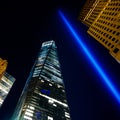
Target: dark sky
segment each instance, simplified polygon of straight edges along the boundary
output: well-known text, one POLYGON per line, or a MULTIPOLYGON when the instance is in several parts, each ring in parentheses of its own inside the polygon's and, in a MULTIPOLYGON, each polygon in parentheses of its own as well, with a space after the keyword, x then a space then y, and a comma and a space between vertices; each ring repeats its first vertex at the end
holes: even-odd
POLYGON ((85 0, 45 0, 43 1, 13 1, 4 3, 0 9, 0 57, 8 60, 8 65, 7 72, 15 77, 16 81, 13 86, 11 90, 0 111, 0 120, 9 120, 13 112, 18 99, 27 79, 28 76, 42 43, 43 42, 49 40, 55 40, 58 48, 58 52, 63 76, 69 105, 70 107, 72 120, 120 120, 120 105, 108 89, 104 83, 99 77, 82 50, 78 46, 75 42, 75 40, 62 21, 58 14, 57 10, 61 9, 68 19, 76 29, 84 42, 89 48, 106 72, 120 92, 120 66, 110 55, 107 50, 90 36, 86 32, 88 28, 78 21, 77 19, 80 10, 85 0))

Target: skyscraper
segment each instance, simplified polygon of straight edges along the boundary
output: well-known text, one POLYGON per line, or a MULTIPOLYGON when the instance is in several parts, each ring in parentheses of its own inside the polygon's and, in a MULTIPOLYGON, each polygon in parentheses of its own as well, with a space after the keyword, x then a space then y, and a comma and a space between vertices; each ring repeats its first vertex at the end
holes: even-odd
POLYGON ((29 77, 26 83, 20 98, 17 105, 14 113, 11 120, 70 120, 69 108, 67 102, 65 91, 65 89, 61 73, 59 59, 58 61, 57 49, 54 41, 48 41, 43 43, 39 54, 34 64, 29 77))
POLYGON ((14 82, 15 82, 15 78, 8 74, 6 71, 8 63, 7 60, 4 60, 0 58, 0 107, 1 107, 10 90, 14 82))
POLYGON ((106 48, 108 49, 110 54, 120 63, 120 1, 118 0, 98 0, 102 2, 99 2, 96 6, 91 14, 87 19, 83 20, 83 24, 84 23, 89 27, 88 31, 87 31, 89 35, 90 35, 94 38, 106 48), (96 17, 95 15, 96 11, 98 11, 99 9, 99 14, 96 14, 96 17), (94 16, 94 20, 93 18, 94 16))
POLYGON ((92 24, 96 19, 105 6, 107 4, 108 0, 96 0, 94 4, 93 5, 92 9, 90 10, 85 18, 83 23, 89 27, 92 25, 92 24))
POLYGON ((87 0, 85 4, 82 8, 80 12, 79 17, 78 19, 86 25, 88 24, 85 24, 85 21, 91 14, 99 0, 87 0))
POLYGON ((11 75, 6 72, 5 72, 0 80, 0 107, 1 107, 10 90, 12 86, 15 81, 15 78, 11 76, 11 75))

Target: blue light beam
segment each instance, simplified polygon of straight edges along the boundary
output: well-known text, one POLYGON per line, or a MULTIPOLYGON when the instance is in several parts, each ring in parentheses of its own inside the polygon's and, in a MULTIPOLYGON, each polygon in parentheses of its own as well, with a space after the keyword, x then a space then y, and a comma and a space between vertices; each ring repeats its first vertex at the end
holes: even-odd
POLYGON ((76 41, 86 54, 86 55, 94 67, 97 71, 101 78, 102 78, 106 85, 112 93, 119 103, 120 103, 120 94, 116 89, 114 85, 109 81, 111 81, 104 72, 100 66, 89 51, 88 49, 82 41, 81 39, 74 29, 70 24, 66 18, 65 18, 64 14, 60 11, 58 11, 59 14, 62 19, 68 28, 71 33, 74 37, 76 41))

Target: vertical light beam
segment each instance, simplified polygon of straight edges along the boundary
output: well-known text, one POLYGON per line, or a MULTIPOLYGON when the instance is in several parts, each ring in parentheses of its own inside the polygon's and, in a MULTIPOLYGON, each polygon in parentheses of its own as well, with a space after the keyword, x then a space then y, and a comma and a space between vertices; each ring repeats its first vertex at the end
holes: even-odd
POLYGON ((86 57, 87 56, 91 63, 94 67, 98 73, 105 83, 106 85, 112 93, 119 103, 120 103, 120 94, 116 89, 114 85, 113 85, 111 81, 104 72, 100 66, 94 58, 93 56, 85 45, 82 41, 81 39, 74 29, 70 24, 61 11, 58 11, 59 14, 62 19, 68 28, 71 33, 74 37, 79 46, 82 48, 85 53, 86 57))

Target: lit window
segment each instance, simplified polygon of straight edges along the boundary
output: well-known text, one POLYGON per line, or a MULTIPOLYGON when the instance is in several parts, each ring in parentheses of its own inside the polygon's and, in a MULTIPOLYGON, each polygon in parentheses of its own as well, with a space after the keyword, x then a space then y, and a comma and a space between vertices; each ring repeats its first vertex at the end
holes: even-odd
POLYGON ((55 107, 57 107, 57 105, 55 104, 52 105, 55 107))
POLYGON ((36 109, 35 108, 31 106, 28 106, 28 108, 30 108, 32 110, 36 109))
POLYGON ((65 117, 70 118, 70 117, 69 113, 65 112, 65 117))
POLYGON ((117 34, 117 36, 120 35, 120 32, 117 32, 116 36, 117 34))
POLYGON ((44 80, 41 80, 41 82, 44 82, 44 80))
POLYGON ((28 109, 25 111, 33 113, 33 111, 29 109, 28 109))
POLYGON ((48 120, 53 120, 53 117, 48 116, 48 120))
POLYGON ((49 83, 49 86, 51 86, 53 85, 49 83))
POLYGON ((25 115, 32 116, 33 116, 33 113, 27 112, 26 110, 25 115))
POLYGON ((28 120, 34 120, 32 118, 25 115, 24 118, 28 120))
POLYGON ((50 99, 47 101, 52 104, 54 103, 54 101, 50 99))

